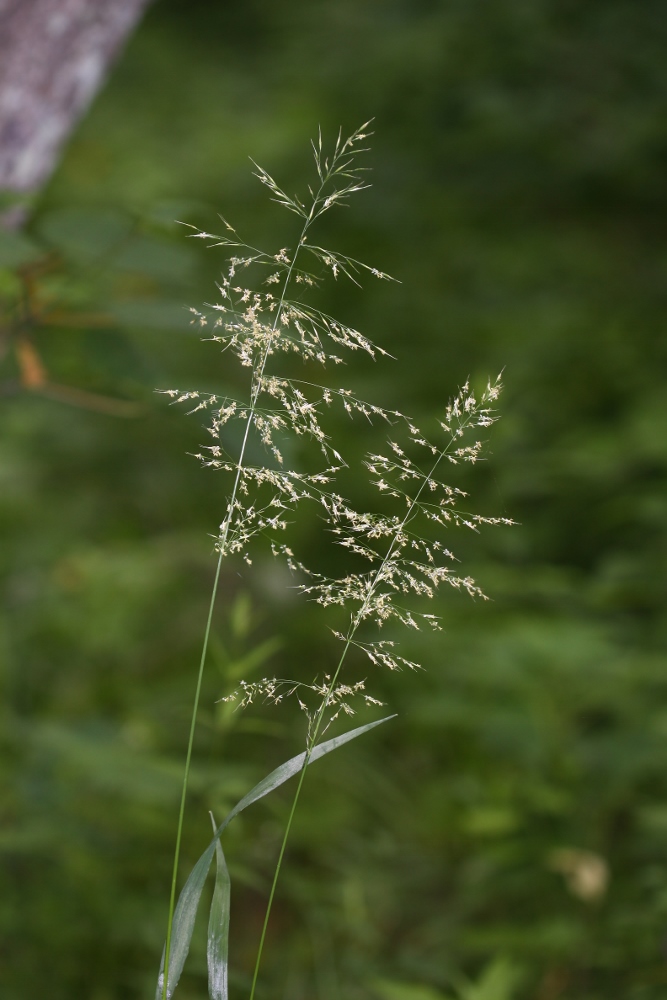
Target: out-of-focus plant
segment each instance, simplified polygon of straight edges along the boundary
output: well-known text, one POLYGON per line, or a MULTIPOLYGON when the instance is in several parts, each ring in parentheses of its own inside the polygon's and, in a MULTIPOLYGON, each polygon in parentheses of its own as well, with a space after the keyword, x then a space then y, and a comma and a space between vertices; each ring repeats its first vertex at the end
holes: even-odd
POLYGON ((453 987, 453 991, 446 994, 429 986, 418 984, 382 980, 373 984, 373 991, 379 1000, 514 1000, 518 986, 522 978, 521 974, 516 965, 501 956, 493 960, 484 968, 476 982, 457 977, 453 987))
POLYGON ((187 275, 192 254, 163 237, 159 227, 119 209, 72 206, 60 206, 41 215, 29 235, 0 228, 0 362, 4 362, 5 378, 0 377, 0 395, 7 396, 25 392, 72 406, 117 417, 135 417, 146 411, 140 400, 121 396, 145 395, 144 375, 123 332, 137 326, 165 330, 188 327, 183 305, 168 294, 176 277, 187 275), (107 361, 116 352, 115 364, 107 361))

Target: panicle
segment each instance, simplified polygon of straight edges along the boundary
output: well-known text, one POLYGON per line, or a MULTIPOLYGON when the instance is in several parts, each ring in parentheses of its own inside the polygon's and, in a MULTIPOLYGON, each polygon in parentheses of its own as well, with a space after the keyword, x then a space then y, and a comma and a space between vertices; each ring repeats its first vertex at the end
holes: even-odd
MULTIPOLYGON (((302 232, 294 246, 266 252, 245 241, 225 219, 222 236, 196 230, 190 235, 231 251, 218 284, 218 300, 192 312, 192 322, 246 373, 246 394, 167 389, 171 402, 189 405, 189 413, 205 414, 207 441, 196 455, 203 465, 230 476, 230 492, 214 546, 222 556, 237 554, 250 564, 252 540, 264 535, 274 555, 284 557, 301 591, 317 603, 347 610, 347 626, 332 633, 341 641, 363 653, 374 665, 394 670, 419 666, 395 652, 395 640, 366 638, 363 631, 393 622, 412 628, 440 628, 438 616, 420 609, 444 585, 486 600, 475 580, 462 573, 443 532, 455 527, 477 531, 484 525, 512 524, 511 519, 470 512, 466 493, 444 477, 449 466, 480 461, 484 444, 478 435, 497 420, 495 405, 502 387, 500 376, 476 394, 468 380, 447 406, 434 434, 426 434, 411 418, 359 398, 349 389, 313 379, 296 379, 282 369, 290 356, 320 370, 343 363, 345 353, 361 352, 374 360, 388 353, 356 329, 319 309, 306 296, 329 276, 358 282, 365 275, 392 281, 385 272, 347 255, 311 242, 309 229, 322 214, 367 186, 360 160, 369 122, 346 138, 340 132, 331 153, 324 150, 321 133, 312 145, 317 179, 307 198, 288 194, 265 169, 254 163, 255 174, 274 200, 301 219, 302 232), (329 412, 337 406, 349 417, 384 422, 392 428, 385 448, 367 454, 364 466, 381 496, 379 511, 360 511, 331 486, 346 463, 328 429, 329 412), (328 577, 306 566, 278 536, 290 526, 300 502, 308 500, 322 513, 335 543, 348 552, 351 567, 339 577, 328 577), (299 452, 291 443, 300 439, 315 446, 322 468, 307 473, 292 460, 299 452), (248 461, 258 453, 263 448, 265 461, 248 461), (240 430, 234 435, 227 430, 235 422, 240 430)), ((306 714, 311 732, 331 723, 341 712, 351 714, 354 700, 380 704, 364 691, 364 682, 349 686, 339 681, 339 671, 308 684, 275 678, 243 683, 229 698, 242 708, 258 700, 276 704, 293 695, 306 714)))

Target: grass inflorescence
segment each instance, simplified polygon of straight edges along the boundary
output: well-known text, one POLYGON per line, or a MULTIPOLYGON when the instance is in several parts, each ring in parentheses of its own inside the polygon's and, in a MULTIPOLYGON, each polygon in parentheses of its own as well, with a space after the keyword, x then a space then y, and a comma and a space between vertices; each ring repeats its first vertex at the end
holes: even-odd
POLYGON ((344 139, 340 132, 331 153, 325 153, 321 133, 313 144, 316 179, 305 198, 288 195, 267 171, 255 164, 255 174, 276 202, 301 219, 295 243, 270 254, 246 242, 226 219, 222 236, 195 229, 191 235, 230 252, 218 287, 218 301, 193 311, 193 321, 247 374, 245 394, 235 397, 192 390, 164 389, 174 402, 188 404, 190 413, 206 413, 208 439, 197 455, 203 465, 227 474, 230 484, 224 514, 214 542, 218 557, 196 685, 176 838, 166 943, 155 1000, 171 998, 183 967, 204 882, 215 856, 217 874, 209 924, 208 956, 210 1000, 227 1000, 229 878, 219 836, 239 811, 295 775, 298 780, 275 869, 253 972, 250 1000, 254 998, 273 899, 307 767, 322 756, 380 723, 374 722, 318 743, 336 719, 355 714, 357 705, 379 706, 383 703, 365 690, 365 681, 343 677, 350 653, 359 652, 376 666, 396 670, 418 666, 398 653, 394 639, 377 639, 377 629, 391 621, 412 629, 441 627, 437 616, 422 609, 442 583, 482 599, 483 592, 472 577, 463 575, 444 535, 453 526, 476 531, 483 525, 511 524, 510 519, 478 515, 468 509, 466 494, 445 477, 454 465, 479 461, 484 446, 478 435, 495 421, 501 379, 491 382, 477 395, 466 382, 427 435, 406 415, 362 399, 345 386, 326 384, 321 370, 342 364, 346 354, 360 351, 375 359, 388 353, 360 332, 319 309, 307 299, 328 276, 360 283, 363 276, 393 281, 384 271, 314 243, 310 232, 320 216, 368 186, 361 162, 369 122, 344 139), (214 831, 213 839, 193 870, 176 902, 177 879, 191 756, 210 630, 223 559, 234 555, 251 563, 255 543, 263 541, 291 569, 298 588, 318 604, 343 610, 345 624, 328 630, 341 645, 335 669, 323 676, 244 681, 224 698, 244 708, 256 699, 276 703, 294 697, 307 717, 305 750, 259 783, 214 831), (335 408, 354 418, 387 424, 389 435, 385 449, 368 455, 360 473, 368 476, 381 495, 380 511, 358 510, 338 489, 339 474, 349 466, 327 427, 327 412, 335 408), (346 550, 350 565, 341 575, 329 576, 304 561, 283 536, 304 502, 316 506, 336 545, 346 550), (319 459, 319 467, 297 465, 300 449, 289 446, 290 438, 309 442, 319 459), (294 379, 280 367, 292 355, 316 371, 307 379, 294 379), (233 423, 239 424, 240 434, 227 433, 233 423))

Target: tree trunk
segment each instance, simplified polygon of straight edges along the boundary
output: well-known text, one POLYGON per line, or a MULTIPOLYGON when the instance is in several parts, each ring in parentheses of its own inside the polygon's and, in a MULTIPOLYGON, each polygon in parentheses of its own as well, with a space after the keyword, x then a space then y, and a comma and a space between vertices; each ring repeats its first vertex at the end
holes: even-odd
POLYGON ((18 202, 24 202, 46 182, 55 167, 63 143, 95 94, 125 39, 139 19, 149 0, 0 0, 0 192, 17 196, 17 203, 1 220, 6 225, 20 225, 26 211, 18 202))

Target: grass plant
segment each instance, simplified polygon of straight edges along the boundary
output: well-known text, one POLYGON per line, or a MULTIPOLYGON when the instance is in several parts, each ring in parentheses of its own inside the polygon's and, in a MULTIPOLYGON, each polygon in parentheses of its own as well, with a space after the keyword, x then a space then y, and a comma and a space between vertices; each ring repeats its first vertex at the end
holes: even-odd
POLYGON ((225 219, 223 236, 195 229, 191 235, 230 253, 218 287, 219 301, 193 312, 193 319, 246 376, 247 394, 238 397, 191 390, 165 390, 173 402, 189 405, 191 413, 205 413, 209 438, 196 457, 206 466, 228 475, 230 483, 225 512, 215 540, 217 561, 195 689, 176 835, 166 940, 155 1000, 168 1000, 173 994, 184 966, 205 881, 215 856, 216 880, 210 911, 207 950, 210 1000, 226 1000, 228 993, 228 946, 230 881, 220 838, 228 823, 244 809, 294 776, 297 781, 269 893, 250 987, 250 1000, 255 997, 272 906, 307 768, 321 757, 388 720, 391 715, 323 740, 332 724, 363 706, 375 711, 383 703, 366 690, 365 680, 349 680, 346 672, 354 657, 365 657, 375 666, 391 670, 416 669, 419 665, 398 653, 395 640, 376 637, 386 624, 439 630, 439 617, 422 609, 443 583, 479 599, 486 596, 473 578, 458 572, 456 557, 444 540, 447 530, 513 523, 507 518, 485 516, 469 511, 465 493, 444 475, 461 463, 476 463, 484 451, 478 435, 496 421, 495 404, 501 389, 499 377, 477 393, 466 382, 427 433, 400 411, 383 408, 332 382, 329 374, 349 353, 362 352, 375 359, 388 353, 355 329, 317 307, 317 290, 327 278, 394 280, 379 269, 315 242, 311 230, 322 216, 368 186, 362 161, 369 122, 345 138, 340 132, 331 152, 326 151, 320 134, 312 146, 316 176, 307 197, 289 196, 266 170, 255 164, 255 174, 276 202, 298 218, 297 237, 291 246, 269 253, 245 241, 225 219), (194 738, 211 628, 223 561, 234 556, 251 564, 255 545, 262 542, 287 565, 300 592, 337 615, 329 632, 341 645, 331 673, 243 682, 225 698, 243 709, 256 700, 277 704, 295 698, 306 719, 305 749, 259 782, 214 829, 213 836, 176 899, 182 835, 194 738), (364 470, 381 495, 377 511, 358 510, 340 489, 339 481, 357 475, 336 446, 334 411, 388 427, 387 446, 366 455, 364 470), (285 534, 306 503, 318 512, 334 544, 344 549, 348 564, 342 573, 331 576, 307 564, 285 534), (292 358, 300 359, 309 378, 292 378, 292 358), (305 452, 309 444, 320 464, 305 452))

